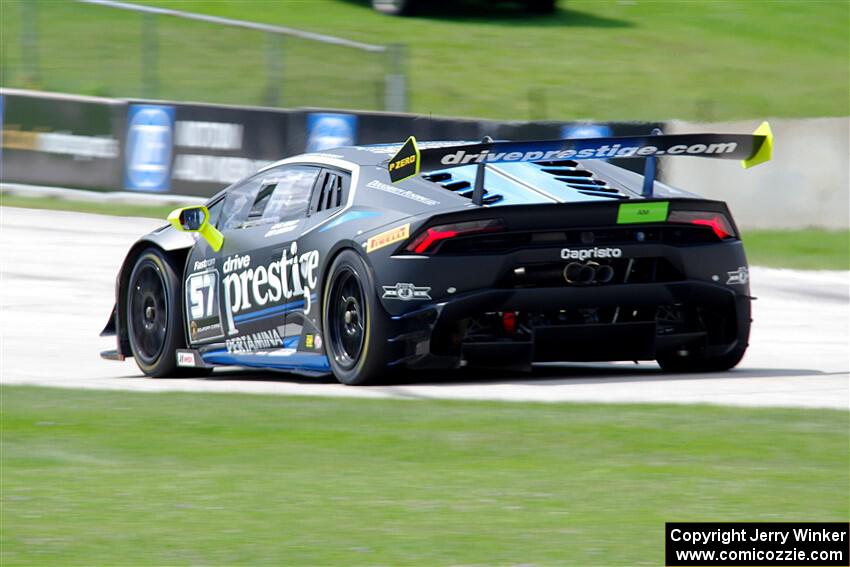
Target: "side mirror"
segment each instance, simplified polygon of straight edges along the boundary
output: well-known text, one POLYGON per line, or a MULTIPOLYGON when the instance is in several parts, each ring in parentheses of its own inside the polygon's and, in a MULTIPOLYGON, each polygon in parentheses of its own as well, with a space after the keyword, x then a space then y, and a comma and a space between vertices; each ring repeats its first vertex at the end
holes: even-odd
POLYGON ((184 208, 179 215, 179 221, 184 231, 198 231, 208 220, 208 210, 202 206, 200 207, 196 207, 184 208))
POLYGON ((176 209, 168 215, 167 219, 174 228, 183 232, 196 232, 208 242, 213 250, 217 252, 221 249, 224 239, 222 234, 213 226, 209 224, 209 212, 206 206, 190 206, 176 209))

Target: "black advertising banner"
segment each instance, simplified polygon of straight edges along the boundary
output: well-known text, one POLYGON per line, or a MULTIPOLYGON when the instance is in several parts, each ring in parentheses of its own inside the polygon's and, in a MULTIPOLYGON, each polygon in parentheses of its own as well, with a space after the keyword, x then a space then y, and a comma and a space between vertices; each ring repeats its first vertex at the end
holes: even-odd
POLYGON ((665 566, 670 567, 730 566, 746 567, 751 566, 847 567, 850 563, 850 536, 847 523, 805 522, 746 522, 724 523, 715 522, 679 523, 666 523, 665 536, 665 566))
POLYGON ((0 88, 3 99, 2 141, 3 181, 7 182, 77 188, 113 190, 120 188, 122 176, 121 149, 125 117, 124 102, 107 99, 26 92, 0 88))
POLYGON ((161 192, 198 196, 209 196, 238 180, 255 172, 265 165, 294 153, 287 147, 289 135, 288 112, 281 110, 196 104, 164 103, 153 101, 130 101, 128 106, 124 186, 128 191, 161 192))

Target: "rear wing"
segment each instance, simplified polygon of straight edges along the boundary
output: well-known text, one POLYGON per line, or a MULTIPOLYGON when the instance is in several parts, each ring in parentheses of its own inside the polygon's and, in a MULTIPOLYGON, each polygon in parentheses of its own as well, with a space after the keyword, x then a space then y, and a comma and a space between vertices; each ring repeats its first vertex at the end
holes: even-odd
POLYGON ((563 160, 572 159, 653 158, 664 156, 686 156, 741 160, 743 167, 747 168, 770 160, 772 151, 773 139, 769 124, 764 121, 752 135, 732 134, 689 134, 633 136, 532 141, 485 142, 474 144, 418 148, 415 138, 411 136, 402 147, 387 163, 389 175, 394 183, 414 176, 423 171, 431 171, 467 165, 479 165, 479 171, 483 173, 483 166, 489 164, 563 160))

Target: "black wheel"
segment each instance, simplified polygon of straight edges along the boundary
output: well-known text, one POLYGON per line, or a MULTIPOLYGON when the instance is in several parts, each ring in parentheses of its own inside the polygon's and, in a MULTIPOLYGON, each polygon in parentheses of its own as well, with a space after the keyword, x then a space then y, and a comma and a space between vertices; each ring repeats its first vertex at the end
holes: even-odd
POLYGON ((126 301, 126 313, 127 329, 131 350, 138 366, 146 375, 154 377, 175 376, 195 376, 209 374, 209 369, 178 368, 176 364, 176 349, 185 347, 178 269, 162 251, 156 248, 149 248, 140 254, 136 260, 128 282, 126 301))
POLYGON ((540 14, 553 14, 556 10, 556 0, 526 0, 526 9, 529 13, 540 14))
POLYGON ((689 373, 698 372, 717 372, 729 370, 739 364, 747 350, 751 323, 749 298, 739 303, 737 316, 738 320, 734 326, 737 337, 731 348, 726 348, 710 345, 714 343, 722 344, 729 341, 723 338, 724 333, 723 328, 728 328, 731 323, 708 326, 708 346, 665 353, 657 358, 657 362, 665 372, 689 373))
POLYGON ((418 0, 372 0, 372 5, 374 9, 385 14, 394 15, 406 16, 414 14, 418 4, 418 0))
POLYGON ((359 385, 375 381, 386 373, 390 355, 387 343, 392 322, 378 301, 372 277, 363 259, 354 251, 346 250, 338 255, 331 266, 324 289, 323 310, 323 327, 327 353, 333 373, 342 384, 359 385))

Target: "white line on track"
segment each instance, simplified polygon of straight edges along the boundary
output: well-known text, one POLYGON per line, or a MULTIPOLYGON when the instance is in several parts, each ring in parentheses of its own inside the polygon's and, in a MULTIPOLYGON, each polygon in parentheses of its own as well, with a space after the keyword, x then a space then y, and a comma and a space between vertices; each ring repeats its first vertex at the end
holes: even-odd
POLYGON ((271 394, 364 397, 472 399, 515 401, 637 403, 641 402, 702 403, 747 406, 850 409, 850 272, 820 272, 752 268, 755 321, 748 354, 737 370, 717 374, 673 375, 661 373, 655 364, 541 364, 532 375, 490 373, 476 376, 449 373, 423 375, 413 381, 388 386, 346 387, 329 380, 305 379, 282 373, 216 372, 210 379, 158 380, 144 378, 131 360, 120 363, 100 360, 98 352, 113 347, 114 341, 97 336, 107 319, 113 303, 114 277, 128 247, 141 235, 164 221, 0 207, 0 383, 61 387, 145 391, 237 392, 271 394))

